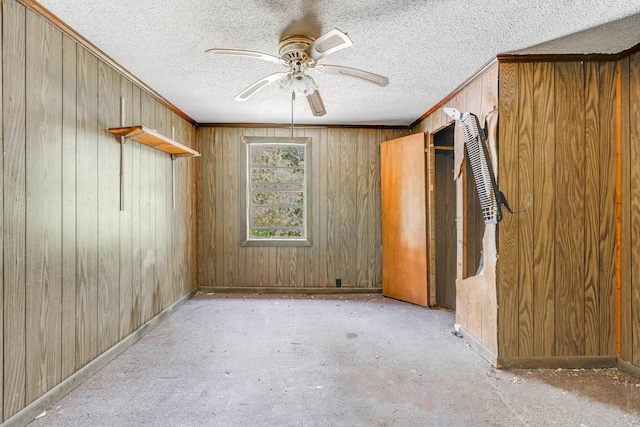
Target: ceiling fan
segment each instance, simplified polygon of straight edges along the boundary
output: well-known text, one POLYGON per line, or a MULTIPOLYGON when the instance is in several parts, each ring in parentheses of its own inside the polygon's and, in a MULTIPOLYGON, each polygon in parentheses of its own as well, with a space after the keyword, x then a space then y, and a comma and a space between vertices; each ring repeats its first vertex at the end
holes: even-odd
POLYGON ((261 79, 248 87, 237 95, 234 99, 238 101, 244 101, 265 87, 278 81, 280 87, 295 95, 306 96, 314 116, 323 116, 326 112, 323 102, 313 78, 306 73, 311 69, 321 74, 350 76, 383 87, 389 83, 389 78, 362 70, 335 65, 319 64, 320 60, 330 54, 353 45, 353 43, 347 34, 337 29, 333 29, 317 38, 302 35, 288 36, 281 40, 279 46, 279 57, 259 52, 242 50, 213 48, 204 51, 219 55, 228 55, 255 58, 284 66, 288 71, 275 73, 261 79))

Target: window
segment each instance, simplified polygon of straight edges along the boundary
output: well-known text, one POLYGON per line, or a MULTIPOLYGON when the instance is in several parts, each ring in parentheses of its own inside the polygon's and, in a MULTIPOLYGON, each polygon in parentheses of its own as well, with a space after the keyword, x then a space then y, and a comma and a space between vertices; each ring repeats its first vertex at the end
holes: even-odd
POLYGON ((310 198, 307 191, 310 173, 311 142, 309 138, 293 138, 243 137, 243 162, 246 176, 242 210, 244 217, 242 232, 243 245, 257 246, 262 245, 287 246, 303 246, 311 244, 309 229, 310 198))

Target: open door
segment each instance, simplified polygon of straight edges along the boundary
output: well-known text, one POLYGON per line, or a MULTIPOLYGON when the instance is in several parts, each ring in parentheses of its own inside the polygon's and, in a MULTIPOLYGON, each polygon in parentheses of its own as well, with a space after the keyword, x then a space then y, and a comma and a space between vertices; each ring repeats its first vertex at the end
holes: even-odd
POLYGON ((427 192, 425 144, 425 133, 421 133, 381 143, 380 153, 381 163, 382 238, 382 289, 385 296, 425 306, 428 306, 428 270, 426 196, 427 192))
POLYGON ((456 185, 453 174, 454 166, 454 136, 455 126, 451 124, 433 135, 435 156, 434 167, 434 222, 433 239, 435 243, 435 249, 431 255, 435 258, 436 306, 456 310, 457 245, 456 206, 456 185))

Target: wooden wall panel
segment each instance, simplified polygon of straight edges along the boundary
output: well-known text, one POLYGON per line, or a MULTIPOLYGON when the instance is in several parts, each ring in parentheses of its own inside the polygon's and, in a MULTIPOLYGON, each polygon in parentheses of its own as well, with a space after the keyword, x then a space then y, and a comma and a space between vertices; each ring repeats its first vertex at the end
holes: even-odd
POLYGON ((119 287, 120 235, 113 230, 119 230, 120 189, 120 148, 119 139, 107 130, 113 123, 120 124, 120 79, 118 74, 110 67, 99 60, 98 65, 98 227, 98 353, 102 354, 119 340, 120 291, 119 287))
POLYGON ((562 202, 556 204, 556 219, 557 223, 555 247, 556 257, 556 354, 564 356, 584 355, 584 288, 585 266, 583 255, 585 243, 584 229, 585 225, 585 179, 584 122, 585 100, 583 71, 580 63, 557 63, 555 67, 556 101, 556 154, 557 158, 555 172, 557 180, 556 185, 555 199, 562 202))
MULTIPOLYGON (((151 205, 155 212, 155 250, 157 260, 165 259, 167 252, 167 196, 171 196, 167 192, 167 174, 169 170, 166 165, 170 158, 164 153, 154 150, 153 155, 155 166, 155 176, 154 185, 157 186, 155 193, 155 204, 151 205)), ((166 302, 168 289, 167 290, 168 269, 166 263, 156 262, 156 279, 154 291, 154 300, 156 304, 154 307, 154 313, 163 308, 166 302)), ((154 99, 156 116, 156 120, 154 128, 165 135, 171 135, 167 122, 166 112, 158 102, 154 99)))
MULTIPOLYGON (((171 211, 169 155, 130 141, 125 147, 125 211, 120 211, 120 141, 106 129, 120 124, 120 95, 126 99, 126 123, 154 127, 157 114, 163 119, 165 133, 173 113, 163 106, 156 108, 154 99, 37 15, 13 0, 5 0, 2 9, 1 138, 4 152, 0 164, 3 199, 12 201, 0 205, 0 225, 2 244, 0 303, 0 422, 14 423, 11 417, 58 385, 179 298, 196 287, 195 232, 195 159, 179 159, 187 167, 181 168, 178 192, 185 194, 185 201, 171 211), (172 216, 188 230, 184 239, 174 239, 171 223, 172 216), (181 274, 175 281, 172 276, 178 268, 174 253, 191 253, 182 259, 181 274), (156 234, 164 233, 161 258, 156 257, 156 234), (161 276, 156 275, 155 264, 167 266, 161 276), (145 298, 144 310, 141 314, 140 298, 145 298), (164 290, 161 296, 152 292, 157 288, 164 290), (141 290, 142 282, 150 286, 141 290)), ((196 147, 195 128, 180 118, 181 142, 196 147)))
POLYGON ((4 294, 3 307, 4 387, 3 393, 4 419, 8 418, 25 406, 25 377, 26 337, 25 333, 26 285, 25 273, 26 237, 25 219, 26 215, 25 184, 26 179, 25 126, 26 109, 25 90, 25 73, 26 15, 25 8, 14 1, 9 1, 3 5, 3 116, 4 132, 3 139, 4 149, 3 188, 5 200, 12 200, 4 208, 4 260, 4 294))
MULTIPOLYGON (((199 239, 200 255, 201 259, 200 264, 200 276, 215 280, 216 276, 215 266, 216 268, 216 230, 218 222, 216 220, 216 209, 217 196, 214 175, 217 154, 215 133, 218 129, 210 128, 203 128, 199 130, 199 139, 211 142, 207 144, 201 144, 200 151, 202 158, 210 159, 210 162, 200 162, 198 181, 201 183, 198 187, 199 209, 199 224, 200 234, 199 239)), ((202 285, 208 286, 209 284, 200 282, 198 282, 202 285)))
MULTIPOLYGON (((0 288, 0 366, 4 366, 4 341, 3 337, 4 325, 4 244, 4 197, 0 197, 0 288)), ((4 136, 4 127, 3 125, 5 117, 3 112, 4 94, 2 83, 0 83, 0 119, 0 135, 4 136)), ((0 423, 4 421, 3 409, 4 405, 3 395, 4 389, 4 371, 0 375, 0 423)), ((4 156, 0 156, 0 184, 4 189, 4 156)), ((3 46, 3 42, 0 40, 0 60, 4 64, 3 46)), ((3 66, 0 66, 0 82, 3 81, 3 66)), ((0 8, 0 21, 1 23, 3 13, 2 8, 0 8)), ((4 141, 0 146, 4 154, 4 141)), ((4 35, 1 30, 0 34, 4 35)))
MULTIPOLYGON (((140 146, 140 220, 141 274, 141 291, 140 309, 141 323, 145 323, 152 318, 154 309, 154 294, 156 278, 155 263, 155 191, 153 185, 155 181, 155 173, 154 150, 146 146, 140 146)), ((140 107, 141 111, 141 124, 151 128, 155 128, 155 104, 150 96, 145 93, 141 93, 140 107)))
POLYGON ((77 180, 77 282, 76 332, 77 342, 76 367, 80 368, 97 356, 97 300, 98 260, 98 191, 97 104, 98 83, 97 74, 97 58, 83 49, 78 49, 77 102, 77 176, 83 178, 77 180))
POLYGON ((627 293, 630 297, 631 321, 631 329, 632 341, 630 347, 633 356, 629 362, 640 368, 640 131, 637 120, 640 115, 640 54, 634 54, 629 61, 628 96, 622 99, 629 99, 628 121, 629 127, 629 144, 631 148, 631 186, 630 190, 631 206, 631 217, 630 230, 622 230, 631 234, 631 272, 630 279, 631 291, 627 293))
POLYGON ((339 131, 328 130, 327 159, 327 216, 326 220, 327 226, 327 287, 335 287, 335 278, 340 277, 340 238, 341 222, 340 209, 341 203, 340 178, 339 180, 340 172, 341 142, 339 131))
MULTIPOLYGON (((142 164, 142 148, 141 144, 131 144, 132 169, 131 172, 131 204, 124 208, 131 211, 132 223, 131 243, 132 249, 132 282, 130 286, 132 290, 132 313, 131 311, 132 322, 131 326, 134 330, 141 326, 143 322, 142 306, 144 277, 143 274, 143 265, 145 253, 142 244, 142 239, 141 230, 145 221, 142 217, 141 200, 143 196, 142 185, 142 174, 143 168, 146 169, 146 164, 142 164)), ((134 85, 132 89, 132 123, 141 123, 141 103, 142 93, 139 87, 134 85)))
POLYGON ((532 215, 534 171, 533 166, 533 140, 534 64, 526 63, 519 66, 518 105, 518 110, 522 112, 518 118, 518 174, 519 196, 517 200, 518 210, 522 212, 518 214, 519 225, 518 278, 518 352, 520 357, 533 356, 533 306, 535 302, 533 296, 533 230, 532 215))
POLYGON ((379 288, 381 284, 380 234, 379 143, 385 138, 391 139, 408 133, 403 130, 384 132, 373 129, 344 129, 302 128, 294 130, 294 137, 310 137, 312 141, 312 181, 310 186, 312 202, 312 247, 241 247, 240 243, 238 187, 244 172, 238 165, 238 148, 242 136, 289 136, 290 129, 256 128, 220 128, 199 128, 199 138, 201 150, 199 184, 200 192, 201 266, 199 284, 203 287, 335 287, 336 278, 342 279, 344 287, 379 288))
POLYGON ((600 156, 599 89, 599 71, 600 65, 596 63, 585 63, 584 68, 585 100, 584 133, 585 159, 585 196, 587 200, 584 213, 585 227, 585 242, 584 251, 586 260, 584 278, 584 315, 585 335, 584 354, 589 355, 600 355, 600 318, 599 295, 600 291, 599 280, 600 256, 599 250, 600 236, 600 226, 589 227, 585 224, 600 224, 599 184, 600 170, 599 165, 601 161, 600 156), (596 199, 597 203, 587 203, 590 198, 596 199))
POLYGON ((62 159, 60 155, 62 148, 62 35, 41 18, 31 12, 27 12, 26 67, 26 122, 47 124, 44 126, 26 126, 26 252, 28 256, 26 260, 26 405, 31 402, 61 381, 61 323, 60 309, 62 297, 62 201, 60 197, 62 190, 62 159))
MULTIPOLYGON (((510 354, 514 356, 518 354, 518 291, 517 286, 519 274, 519 222, 517 216, 506 215, 499 226, 498 252, 500 257, 497 267, 497 285, 499 309, 498 314, 498 355, 510 354)), ((501 64, 499 79, 499 103, 500 113, 499 136, 500 145, 499 154, 499 183, 501 190, 512 200, 521 200, 518 185, 519 156, 517 151, 519 86, 519 64, 501 64)), ((520 209, 514 205, 514 209, 520 209)))
MULTIPOLYGON (((136 329, 137 320, 136 309, 134 309, 133 262, 132 214, 134 209, 132 196, 133 188, 133 150, 134 144, 125 142, 124 146, 120 147, 119 153, 121 157, 123 171, 121 176, 124 195, 124 210, 119 211, 119 226, 120 230, 119 249, 119 302, 120 306, 119 313, 119 338, 125 337, 136 329)), ((133 123, 133 84, 123 77, 120 81, 120 93, 121 107, 124 111, 120 110, 117 118, 119 125, 122 116, 124 123, 133 123)), ((120 202, 120 196, 117 201, 120 202)))
POLYGON ((620 334, 619 348, 617 350, 621 359, 631 363, 633 359, 632 293, 635 286, 636 276, 632 273, 633 269, 632 263, 637 257, 637 248, 632 245, 632 214, 631 203, 633 190, 638 188, 632 181, 632 165, 638 164, 632 161, 633 156, 630 141, 630 109, 633 102, 633 97, 629 90, 630 82, 630 59, 626 58, 617 64, 616 77, 616 90, 618 94, 616 105, 616 119, 620 127, 620 136, 616 148, 619 166, 619 176, 620 180, 616 195, 620 217, 616 229, 616 233, 620 230, 620 247, 616 256, 616 268, 620 267, 619 276, 616 285, 620 283, 619 295, 615 295, 620 304, 620 312, 619 327, 616 331, 616 335, 620 334))
POLYGON ((600 207, 599 218, 600 229, 598 235, 599 266, 598 275, 599 297, 599 350, 601 354, 616 354, 617 335, 616 306, 616 251, 617 242, 610 237, 616 235, 616 227, 617 217, 616 213, 617 193, 616 183, 617 173, 616 145, 611 142, 616 140, 616 106, 611 100, 611 94, 616 94, 616 75, 617 63, 610 62, 601 64, 599 68, 598 90, 599 94, 598 117, 599 122, 598 147, 599 197, 598 206, 600 207))
MULTIPOLYGON (((486 254, 495 252, 496 233, 491 231, 488 240, 483 220, 473 213, 475 206, 469 202, 469 197, 475 197, 471 191, 474 187, 473 179, 468 176, 464 159, 464 142, 461 127, 457 124, 454 131, 455 147, 455 159, 454 163, 456 196, 456 322, 471 334, 491 352, 496 353, 498 340, 496 335, 497 311, 495 273, 495 260, 483 265, 484 275, 475 276, 478 267, 477 248, 481 245, 486 254)), ((445 105, 465 112, 469 111, 477 115, 481 121, 498 105, 498 89, 517 93, 517 64, 513 65, 512 79, 501 74, 498 83, 498 64, 489 67, 459 91, 445 105)), ((435 262, 437 258, 436 245, 434 238, 435 220, 433 189, 430 188, 431 195, 429 199, 432 205, 428 210, 431 234, 430 244, 430 263, 431 267, 430 284, 431 293, 430 302, 435 303, 435 276, 438 270, 435 262)), ((415 126, 411 132, 425 132, 433 134, 454 121, 439 109, 415 126)), ((518 305, 518 292, 513 286, 504 290, 503 299, 500 304, 518 305)), ((500 149, 500 163, 506 158, 511 167, 517 168, 517 152, 508 149, 504 151, 500 149)), ((501 103, 501 122, 507 121, 516 128, 517 122, 508 105, 504 108, 501 103)), ((509 190, 518 186, 501 183, 501 188, 510 201, 519 195, 509 190)), ((517 309, 514 317, 508 319, 512 326, 502 330, 502 323, 498 329, 500 332, 517 329, 517 309)), ((500 262, 508 263, 511 258, 518 256, 516 252, 501 254, 500 262)), ((429 162, 431 170, 428 176, 434 182, 433 150, 429 162)), ((510 279, 517 281, 517 271, 513 271, 510 279)), ((517 351, 517 336, 514 345, 517 351)), ((517 103, 517 96, 513 102, 517 103)))
POLYGON ((76 135, 77 61, 77 44, 67 36, 63 36, 63 66, 62 133, 62 250, 62 282, 63 286, 62 293, 63 298, 61 322, 62 332, 61 350, 62 354, 62 380, 68 377, 76 371, 76 282, 77 278, 76 265, 77 254, 76 247, 76 200, 77 196, 76 189, 77 182, 76 173, 76 135))
POLYGON ((519 194, 518 203, 514 208, 520 212, 516 217, 507 214, 500 226, 500 255, 498 287, 500 294, 500 357, 615 356, 615 322, 616 170, 615 63, 577 62, 527 64, 501 64, 500 183, 508 198, 513 193, 519 194), (513 292, 517 292, 519 303, 517 312, 512 304, 505 303, 513 292), (509 91, 506 81, 513 81, 519 91, 509 91), (518 155, 517 168, 506 161, 518 155), (520 278, 514 289, 513 273, 520 278), (520 254, 515 260, 510 258, 512 253, 520 254))
POLYGON ((535 280, 533 288, 533 326, 533 356, 542 357, 553 356, 555 348, 555 332, 554 328, 555 318, 555 247, 553 243, 556 231, 555 224, 555 200, 547 195, 553 194, 555 186, 554 165, 556 161, 555 152, 555 103, 554 68, 552 63, 536 63, 534 67, 534 87, 533 136, 535 143, 533 147, 533 169, 535 173, 533 187, 533 205, 531 209, 533 217, 533 276, 535 280), (544 177, 544 179, 535 179, 537 177, 544 177))
POLYGON ((357 163, 357 132, 355 135, 347 130, 340 130, 341 149, 340 160, 340 171, 341 193, 340 214, 341 218, 340 225, 340 269, 342 273, 342 282, 343 286, 356 286, 356 259, 353 251, 357 246, 357 226, 356 222, 357 218, 357 186, 356 173, 358 168, 357 163))

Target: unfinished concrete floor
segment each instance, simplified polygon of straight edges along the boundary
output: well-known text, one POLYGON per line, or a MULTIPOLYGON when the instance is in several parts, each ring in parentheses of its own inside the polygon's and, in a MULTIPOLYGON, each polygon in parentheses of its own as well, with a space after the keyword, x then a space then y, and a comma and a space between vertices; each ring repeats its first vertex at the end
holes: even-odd
POLYGON ((453 335, 454 313, 431 310, 375 295, 309 296, 208 296, 200 293, 129 349, 47 411, 45 415, 31 424, 35 426, 424 426, 529 425, 577 426, 640 425, 640 381, 617 370, 496 371, 461 339, 453 335))

